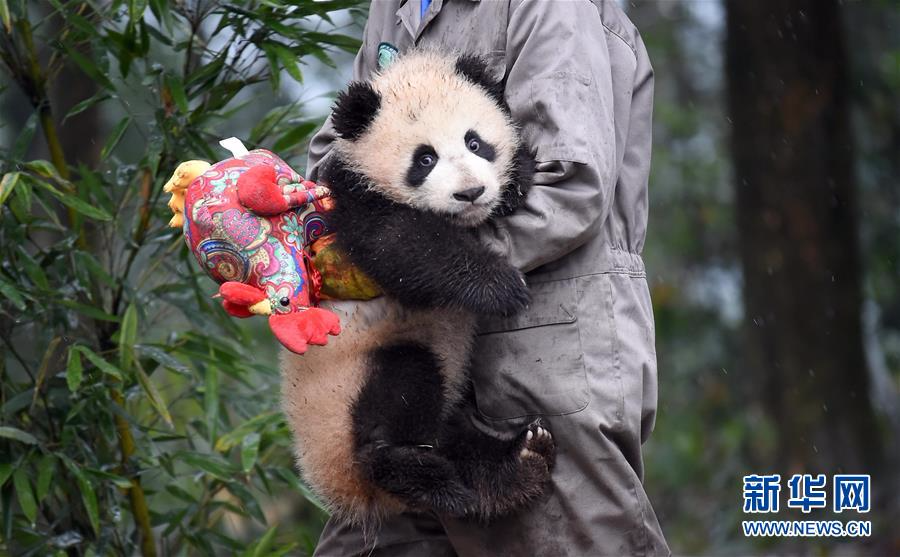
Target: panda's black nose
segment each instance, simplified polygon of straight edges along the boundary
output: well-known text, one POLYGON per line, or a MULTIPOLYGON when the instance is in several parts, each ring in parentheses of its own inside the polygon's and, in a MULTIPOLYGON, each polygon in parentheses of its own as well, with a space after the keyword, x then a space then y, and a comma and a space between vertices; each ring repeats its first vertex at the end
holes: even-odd
POLYGON ((454 198, 460 201, 467 202, 473 202, 484 193, 486 187, 482 186, 470 188, 454 193, 453 196, 454 198))

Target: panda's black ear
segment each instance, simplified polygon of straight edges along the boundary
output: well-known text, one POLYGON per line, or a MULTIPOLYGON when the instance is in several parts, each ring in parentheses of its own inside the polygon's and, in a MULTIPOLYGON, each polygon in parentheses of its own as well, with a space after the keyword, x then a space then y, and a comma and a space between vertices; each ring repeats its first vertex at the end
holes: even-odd
POLYGON ((464 54, 457 59, 455 66, 456 72, 471 82, 481 87, 495 100, 502 105, 504 105, 503 90, 502 82, 496 81, 491 75, 487 61, 482 57, 476 55, 464 54))
POLYGON ((354 141, 362 135, 373 121, 380 108, 381 98, 368 82, 351 82, 346 91, 342 91, 337 97, 332 114, 332 122, 338 136, 347 140, 354 141))

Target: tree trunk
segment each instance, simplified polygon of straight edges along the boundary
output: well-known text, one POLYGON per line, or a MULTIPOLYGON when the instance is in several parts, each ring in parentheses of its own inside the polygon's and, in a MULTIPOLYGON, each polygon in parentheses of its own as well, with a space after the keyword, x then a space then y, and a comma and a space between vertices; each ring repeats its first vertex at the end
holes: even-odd
POLYGON ((737 221, 743 270, 747 331, 747 371, 760 386, 759 395, 777 430, 777 454, 769 464, 782 473, 874 472, 880 459, 878 426, 870 402, 861 328, 860 262, 847 79, 847 59, 839 3, 835 0, 726 0, 726 71, 737 195, 737 221))
MULTIPOLYGON (((73 166, 83 164, 90 168, 96 168, 99 164, 102 145, 97 144, 93 138, 103 136, 99 131, 102 127, 101 115, 99 106, 95 105, 64 121, 66 115, 76 104, 93 96, 98 90, 97 85, 85 76, 84 72, 71 60, 66 60, 55 79, 51 80, 49 93, 54 115, 54 120, 58 128, 61 147, 67 158, 67 163, 73 166)), ((58 32, 62 32, 62 22, 54 16, 51 24, 58 27, 58 32)), ((86 5, 81 13, 82 17, 90 19, 91 13, 86 5)), ((89 46, 84 46, 79 49, 87 56, 89 46)))

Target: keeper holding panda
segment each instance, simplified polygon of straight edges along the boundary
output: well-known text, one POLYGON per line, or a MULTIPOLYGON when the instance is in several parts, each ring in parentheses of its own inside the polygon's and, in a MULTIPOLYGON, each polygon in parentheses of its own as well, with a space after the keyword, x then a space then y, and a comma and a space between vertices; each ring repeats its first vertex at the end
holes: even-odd
MULTIPOLYGON (((389 515, 375 527, 333 517, 326 526, 315 554, 322 557, 366 556, 525 556, 666 555, 670 553, 644 488, 641 446, 652 432, 658 400, 653 315, 641 253, 646 235, 651 142, 652 70, 640 35, 614 0, 604 0, 373 0, 354 70, 354 80, 366 81, 412 48, 429 47, 445 53, 473 53, 486 59, 488 77, 503 85, 502 98, 535 160, 532 188, 512 214, 489 219, 477 229, 481 244, 526 275, 531 303, 514 315, 481 318, 468 372, 473 385, 474 421, 486 430, 516 436, 537 419, 552 433, 557 448, 548 490, 522 510, 486 523, 420 512, 389 515)), ((311 141, 307 179, 322 182, 338 138, 332 116, 311 141)), ((441 172, 441 152, 414 153, 416 159, 434 169, 383 169, 406 179, 425 181, 429 172, 441 172)), ((475 185, 456 192, 472 202, 486 194, 475 185)), ((468 136, 463 140, 478 148, 504 149, 468 136)), ((292 363, 303 359, 285 359, 284 373, 289 377, 292 363)), ((413 195, 404 202, 430 203, 413 195)), ((386 152, 407 147, 380 145, 386 152)))

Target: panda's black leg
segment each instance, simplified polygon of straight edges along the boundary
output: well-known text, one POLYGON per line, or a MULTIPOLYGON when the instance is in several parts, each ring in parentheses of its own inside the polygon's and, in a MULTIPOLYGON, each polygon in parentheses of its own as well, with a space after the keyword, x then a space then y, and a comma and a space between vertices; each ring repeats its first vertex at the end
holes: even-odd
POLYGON ((486 521, 512 512, 539 498, 547 490, 554 461, 556 448, 551 433, 540 420, 534 421, 516 436, 505 438, 477 426, 471 419, 471 412, 459 410, 449 420, 442 436, 443 451, 453 460, 464 483, 475 490, 478 500, 474 514, 480 519, 486 521))
POLYGON ((412 507, 433 510, 438 513, 458 517, 471 513, 476 507, 477 498, 474 491, 463 484, 457 472, 455 464, 443 456, 420 447, 390 445, 382 447, 372 447, 361 454, 371 479, 376 485, 398 497, 412 507))
POLYGON ((439 513, 460 516, 472 508, 475 502, 474 494, 461 480, 454 463, 437 450, 445 402, 443 380, 439 361, 427 347, 412 343, 386 345, 369 354, 369 371, 368 378, 353 408, 353 420, 356 457, 366 475, 378 486, 415 507, 432 509, 439 513))

